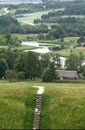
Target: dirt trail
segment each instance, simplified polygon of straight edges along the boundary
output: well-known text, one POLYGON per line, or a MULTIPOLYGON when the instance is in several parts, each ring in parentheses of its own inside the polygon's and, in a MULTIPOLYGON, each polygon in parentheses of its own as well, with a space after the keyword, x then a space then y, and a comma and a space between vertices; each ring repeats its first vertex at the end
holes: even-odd
POLYGON ((42 86, 32 86, 38 88, 37 94, 43 94, 44 90, 44 87, 42 86))

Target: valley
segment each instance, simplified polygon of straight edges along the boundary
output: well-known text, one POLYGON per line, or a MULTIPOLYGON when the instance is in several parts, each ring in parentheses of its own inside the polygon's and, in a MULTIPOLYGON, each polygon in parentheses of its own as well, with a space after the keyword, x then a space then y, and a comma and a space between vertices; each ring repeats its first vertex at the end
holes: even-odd
POLYGON ((39 125, 39 129, 85 129, 85 0, 74 0, 76 1, 68 0, 70 1, 64 0, 43 0, 43 2, 40 0, 18 1, 15 0, 11 1, 1 0, 0 5, 0 129, 33 129, 33 124, 35 113, 36 100, 37 92, 39 86, 43 86, 44 92, 42 95, 42 103, 41 107, 39 125))

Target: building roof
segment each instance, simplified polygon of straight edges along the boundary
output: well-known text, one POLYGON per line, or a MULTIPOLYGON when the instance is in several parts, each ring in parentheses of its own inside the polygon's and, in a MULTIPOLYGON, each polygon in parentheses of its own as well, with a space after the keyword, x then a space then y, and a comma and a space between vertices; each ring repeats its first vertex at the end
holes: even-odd
POLYGON ((77 75, 77 71, 69 71, 61 70, 57 70, 56 73, 57 73, 57 77, 60 78, 79 78, 78 73, 77 75))

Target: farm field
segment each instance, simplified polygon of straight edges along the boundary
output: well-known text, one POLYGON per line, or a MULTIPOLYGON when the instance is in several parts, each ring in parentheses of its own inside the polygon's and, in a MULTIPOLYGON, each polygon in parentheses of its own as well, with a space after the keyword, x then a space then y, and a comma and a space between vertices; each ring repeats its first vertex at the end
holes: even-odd
POLYGON ((83 54, 85 58, 85 47, 78 47, 76 48, 72 48, 66 49, 55 51, 56 54, 67 57, 72 53, 77 54, 78 55, 81 51, 83 54))
POLYGON ((43 95, 42 106, 41 112, 40 129, 65 129, 73 128, 74 129, 84 129, 85 127, 84 120, 85 122, 85 85, 81 83, 44 83, 39 81, 35 81, 21 82, 10 83, 7 81, 0 81, 0 129, 23 129, 27 128, 28 129, 32 129, 33 117, 34 114, 35 100, 37 89, 32 87, 33 86, 43 86, 45 87, 45 91, 43 95))
POLYGON ((30 23, 28 22, 33 23, 34 19, 41 18, 42 15, 45 14, 49 14, 47 13, 51 11, 49 10, 45 11, 43 11, 32 13, 27 14, 23 14, 22 13, 23 17, 17 18, 18 21, 24 24, 25 24, 29 23, 28 24, 30 23))

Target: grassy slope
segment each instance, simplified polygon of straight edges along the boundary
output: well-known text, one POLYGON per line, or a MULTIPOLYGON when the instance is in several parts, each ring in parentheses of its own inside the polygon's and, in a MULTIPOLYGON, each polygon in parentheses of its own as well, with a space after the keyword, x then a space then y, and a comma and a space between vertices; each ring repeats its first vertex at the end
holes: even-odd
POLYGON ((42 113, 41 117, 40 128, 43 129, 75 129, 80 129, 85 128, 85 122, 84 124, 85 118, 85 89, 84 84, 54 84, 50 84, 48 88, 47 87, 43 97, 42 113))
POLYGON ((0 83, 0 129, 22 129, 27 128, 32 129, 32 125, 34 112, 34 109, 33 109, 35 105, 35 96, 36 90, 31 88, 30 89, 30 84, 29 87, 27 83, 0 83))
POLYGON ((71 53, 78 54, 80 53, 78 52, 82 52, 85 58, 85 47, 80 47, 78 48, 74 48, 70 49, 72 48, 60 50, 56 51, 56 54, 58 54, 62 56, 68 57, 71 53))
POLYGON ((44 14, 48 14, 49 10, 47 11, 43 11, 32 13, 27 14, 23 14, 24 16, 25 17, 17 18, 19 22, 24 23, 28 22, 32 22, 33 24, 34 19, 41 18, 42 15, 44 14))
POLYGON ((9 129, 26 129, 24 128, 32 129, 32 125, 34 112, 35 100, 35 94, 37 90, 37 89, 30 87, 35 85, 35 86, 39 85, 46 86, 45 88, 45 92, 43 96, 42 109, 41 115, 40 128, 43 129, 48 129, 65 128, 63 129, 70 128, 85 128, 85 123, 84 125, 85 117, 85 85, 83 84, 76 84, 68 83, 70 84, 58 83, 47 83, 37 82, 11 83, 7 83, 7 81, 3 82, 0 82, 0 128, 9 129))

